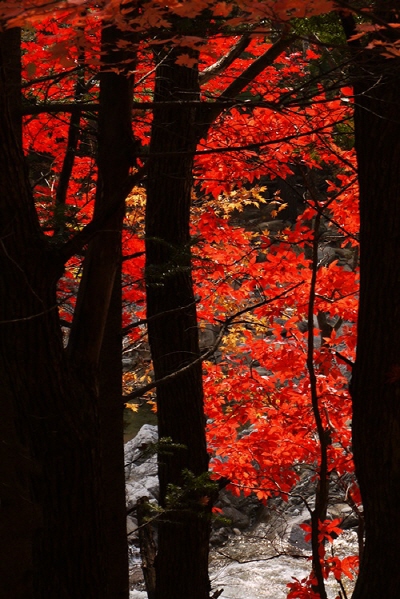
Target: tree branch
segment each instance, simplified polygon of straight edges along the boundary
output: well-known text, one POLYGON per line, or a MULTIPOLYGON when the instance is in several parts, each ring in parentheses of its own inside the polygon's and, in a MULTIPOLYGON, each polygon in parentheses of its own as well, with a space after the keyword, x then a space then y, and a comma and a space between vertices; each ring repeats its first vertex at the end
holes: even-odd
MULTIPOLYGON (((64 264, 70 258, 77 253, 106 225, 108 220, 120 206, 120 201, 112 203, 108 208, 101 212, 88 223, 84 228, 68 241, 59 249, 58 253, 64 264)), ((142 179, 147 171, 148 167, 148 162, 134 174, 128 177, 128 179, 122 184, 124 197, 128 195, 134 186, 138 184, 142 179)))
MULTIPOLYGON (((57 207, 65 206, 69 184, 73 168, 80 135, 81 110, 71 114, 68 132, 67 146, 58 182, 56 194, 56 214, 57 212, 57 207)), ((84 75, 85 77, 85 49, 81 46, 78 58, 78 68, 74 94, 74 99, 78 104, 85 92, 84 75)), ((64 230, 65 224, 62 217, 61 222, 55 223, 55 233, 64 230)))
POLYGON ((274 62, 279 55, 286 50, 289 46, 298 36, 296 35, 284 35, 276 42, 262 55, 244 70, 242 74, 233 81, 220 95, 217 101, 199 108, 198 122, 206 123, 200 127, 199 138, 205 138, 209 128, 221 113, 224 107, 219 105, 219 102, 229 100, 235 98, 259 75, 269 66, 274 62))
POLYGON ((199 80, 200 84, 204 84, 220 74, 232 64, 248 46, 250 42, 250 33, 245 33, 238 41, 226 54, 214 63, 199 73, 199 80))
MULTIPOLYGON (((327 596, 319 550, 320 546, 319 531, 319 523, 326 519, 326 513, 329 489, 328 484, 327 452, 330 441, 329 430, 325 429, 321 416, 314 359, 314 317, 318 264, 318 247, 320 232, 321 212, 317 211, 315 218, 312 247, 313 252, 312 257, 311 274, 307 321, 308 329, 307 354, 306 363, 309 375, 312 412, 314 416, 320 448, 320 461, 318 469, 319 480, 316 490, 315 506, 311 513, 311 535, 312 557, 312 569, 317 581, 315 587, 321 599, 327 599, 327 596)), ((319 206, 318 198, 314 196, 313 199, 315 206, 319 206)), ((312 189, 308 184, 309 191, 313 196, 312 189)))
MULTIPOLYGON (((308 130, 303 133, 297 133, 289 135, 273 140, 269 139, 268 141, 252 143, 242 145, 212 148, 204 150, 197 150, 195 153, 196 156, 201 155, 215 154, 233 152, 241 152, 245 150, 253 150, 255 151, 267 146, 279 144, 292 141, 293 140, 312 135, 332 128, 332 123, 328 123, 315 128, 308 130)), ((170 156, 177 155, 184 156, 186 153, 186 150, 181 151, 152 153, 152 157, 161 156, 170 156)), ((345 122, 348 122, 348 117, 347 117, 335 122, 335 125, 345 122)), ((140 159, 146 157, 146 155, 139 155, 140 159)), ((250 102, 248 105, 252 105, 250 102)))
MULTIPOLYGON (((52 103, 45 103, 34 105, 26 105, 22 107, 22 116, 35 115, 44 113, 53 114, 59 113, 92 112, 98 112, 99 108, 99 103, 95 102, 89 103, 82 102, 78 103, 68 102, 56 102, 52 103)), ((235 99, 224 99, 211 102, 197 100, 187 101, 183 100, 179 101, 147 102, 133 102, 132 106, 132 110, 152 110, 159 107, 178 106, 188 106, 209 107, 218 108, 222 111, 224 108, 233 106, 239 104, 249 105, 249 102, 245 102, 235 99)), ((260 106, 276 110, 280 107, 278 103, 268 102, 264 101, 260 103, 254 103, 255 106, 260 106)))
POLYGON ((81 65, 66 70, 59 73, 47 75, 38 78, 23 82, 21 85, 21 88, 24 89, 43 82, 52 81, 52 83, 58 82, 62 79, 81 69, 81 65))
POLYGON ((274 62, 290 45, 298 36, 293 34, 288 36, 284 34, 281 38, 270 47, 264 54, 259 57, 236 79, 222 92, 219 98, 220 100, 225 99, 223 100, 234 98, 240 93, 259 75, 269 66, 271 66, 274 62))
POLYGON ((266 299, 239 311, 232 315, 222 322, 219 333, 212 347, 195 360, 176 371, 156 381, 154 381, 145 385, 125 396, 123 398, 124 403, 143 396, 147 392, 155 388, 165 384, 181 375, 213 355, 218 348, 224 336, 228 329, 236 320, 240 316, 253 310, 273 302, 284 297, 298 287, 303 284, 303 280, 295 285, 283 291, 283 292, 272 298, 266 299))
POLYGON ((32 115, 36 115, 44 113, 48 113, 50 114, 62 112, 67 113, 98 112, 100 106, 98 102, 94 103, 76 102, 78 103, 68 102, 53 102, 55 103, 29 104, 22 106, 22 116, 32 115))

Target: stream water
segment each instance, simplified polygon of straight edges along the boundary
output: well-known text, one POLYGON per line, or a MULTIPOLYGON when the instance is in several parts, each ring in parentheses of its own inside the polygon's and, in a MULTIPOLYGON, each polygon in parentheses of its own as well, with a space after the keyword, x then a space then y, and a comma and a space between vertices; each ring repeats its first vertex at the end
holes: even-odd
MULTIPOLYGON (((224 588, 220 599, 286 599, 288 592, 287 583, 292 582, 294 578, 300 580, 308 576, 310 569, 309 551, 296 550, 283 543, 279 545, 266 540, 263 534, 263 525, 259 526, 255 534, 250 535, 246 533, 230 541, 227 546, 212 552, 210 568, 210 574, 213 590, 224 588)), ((341 537, 337 539, 329 549, 333 551, 336 556, 343 557, 352 553, 357 553, 357 536, 355 531, 344 531, 341 537)), ((334 578, 330 577, 327 582, 327 592, 329 599, 335 599, 339 594, 340 588, 334 578)), ((347 596, 351 596, 353 583, 346 579, 344 585, 347 596)))
MULTIPOLYGON (((222 548, 212 550, 210 564, 210 578, 213 592, 223 589, 219 599, 286 599, 288 592, 287 583, 292 582, 294 578, 300 580, 308 576, 310 569, 309 553, 305 551, 296 551, 284 544, 279 545, 268 541, 264 535, 262 524, 255 533, 245 533, 233 538, 222 548)), ((332 545, 330 549, 335 555, 342 557, 357 552, 357 536, 355 531, 350 530, 344 532, 332 545)), ((334 599, 339 596, 339 591, 344 598, 343 591, 331 575, 326 584, 328 599, 334 599)), ((347 597, 351 597, 354 583, 346 578, 343 583, 347 597)), ((131 591, 130 599, 147 599, 147 594, 143 591, 131 591)))
MULTIPOLYGON (((300 526, 309 516, 308 511, 294 501, 287 503, 275 499, 275 506, 269 505, 269 509, 248 528, 242 531, 231 526, 228 540, 221 545, 212 547, 210 559, 210 577, 213 593, 221 590, 220 599, 286 599, 289 591, 287 585, 295 579, 302 580, 308 576, 311 568, 309 544, 304 540, 304 532, 300 526)), ((348 528, 333 543, 326 546, 326 551, 341 558, 359 553, 356 528, 348 528)), ((131 591, 130 599, 148 599, 143 589, 143 579, 140 566, 139 552, 137 546, 131 546, 135 553, 132 557, 132 588, 141 589, 131 591)), ((338 584, 331 575, 326 584, 328 599, 351 597, 353 582, 347 579, 342 580, 344 588, 340 589, 338 584)), ((330 509, 333 517, 348 518, 348 508, 346 504, 336 502, 330 509)), ((304 476, 301 496, 306 496, 311 506, 313 489, 310 485, 309 476, 304 476)), ((141 426, 136 419, 137 413, 133 413, 131 433, 141 426)), ((147 472, 150 481, 152 471, 147 472)), ((145 484, 144 478, 140 483, 145 484)), ((143 418, 149 415, 143 414, 143 418)))

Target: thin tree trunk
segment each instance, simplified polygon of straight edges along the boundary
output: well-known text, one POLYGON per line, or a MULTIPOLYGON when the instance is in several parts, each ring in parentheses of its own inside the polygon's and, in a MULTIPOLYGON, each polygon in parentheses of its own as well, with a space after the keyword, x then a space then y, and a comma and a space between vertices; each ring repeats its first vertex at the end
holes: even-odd
MULTIPOLYGON (((179 105, 180 100, 198 99, 198 69, 176 65, 179 50, 170 47, 161 57, 156 76, 155 102, 176 100, 177 106, 157 107, 154 112, 148 175, 146 219, 146 265, 147 313, 150 318, 148 332, 156 380, 174 372, 199 357, 197 322, 192 280, 189 224, 193 159, 196 143, 195 113, 193 108, 179 105)), ((165 518, 160 521, 158 532, 158 552, 156 560, 156 599, 206 599, 209 595, 208 566, 209 531, 209 507, 201 504, 210 500, 200 485, 197 491, 186 489, 188 495, 182 503, 167 511, 165 518)), ((173 442, 159 452, 160 500, 162 507, 168 509, 169 484, 185 488, 187 483, 183 474, 186 469, 196 477, 208 472, 208 457, 206 447, 201 364, 197 365, 157 390, 158 421, 160 439, 167 438, 173 442)))
POLYGON ((121 280, 122 226, 125 209, 126 182, 134 161, 132 127, 133 73, 136 48, 130 35, 131 52, 117 49, 123 34, 117 28, 106 24, 102 33, 102 44, 104 63, 100 76, 100 100, 98 162, 99 172, 95 214, 119 203, 119 206, 109 218, 106 224, 89 245, 76 307, 69 345, 69 353, 75 364, 81 368, 85 377, 90 377, 98 398, 103 475, 104 480, 102 521, 106 540, 107 578, 107 599, 123 599, 128 597, 129 591, 125 496, 123 436, 122 368, 121 280), (125 65, 126 71, 120 72, 121 64, 125 65))

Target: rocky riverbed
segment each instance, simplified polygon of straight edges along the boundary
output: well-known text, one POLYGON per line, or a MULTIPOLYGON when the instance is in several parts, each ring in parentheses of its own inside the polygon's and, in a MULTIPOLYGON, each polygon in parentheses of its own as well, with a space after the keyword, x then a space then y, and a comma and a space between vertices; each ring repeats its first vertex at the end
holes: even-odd
MULTIPOLYGON (((310 473, 305 469, 295 493, 287 503, 277 497, 264 506, 254 497, 247 498, 234 496, 226 490, 221 491, 217 505, 228 522, 215 522, 211 539, 210 574, 213 591, 223 590, 220 597, 224 599, 284 599, 288 593, 287 583, 307 576, 310 570, 310 546, 305 540, 303 530, 300 525, 308 521, 310 516, 304 501, 312 506, 314 485, 310 473)), ((145 599, 144 584, 140 564, 134 505, 140 497, 147 496, 152 501, 156 501, 158 489, 157 467, 154 445, 157 441, 157 430, 155 426, 144 425, 136 437, 125 445, 127 504, 129 513, 127 523, 131 555, 131 599, 145 599)), ((327 549, 339 557, 357 553, 356 518, 339 493, 332 489, 332 503, 329 509, 329 517, 343 519, 344 532, 327 549)), ((333 578, 327 582, 328 597, 333 599, 339 595, 338 583, 333 578)), ((350 580, 345 589, 349 597, 352 589, 350 580)))

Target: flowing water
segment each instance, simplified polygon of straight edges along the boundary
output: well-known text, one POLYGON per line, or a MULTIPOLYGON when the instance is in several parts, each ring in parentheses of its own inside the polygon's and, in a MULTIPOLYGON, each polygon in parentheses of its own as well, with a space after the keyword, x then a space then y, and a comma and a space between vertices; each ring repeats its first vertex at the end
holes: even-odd
MULTIPOLYGON (((219 599, 286 599, 288 591, 287 583, 292 582, 294 577, 300 580, 308 576, 310 569, 310 560, 306 551, 297 551, 282 544, 272 543, 262 537, 262 526, 256 535, 250 535, 246 533, 230 540, 225 547, 213 550, 210 565, 210 576, 213 592, 223 589, 219 599), (285 553, 291 551, 291 555, 285 553)), ((356 531, 346 531, 328 548, 340 557, 358 552, 356 531)), ((329 599, 334 599, 339 596, 339 591, 344 598, 343 592, 331 575, 327 582, 327 591, 329 599)), ((347 597, 351 597, 353 583, 347 579, 343 579, 343 584, 347 597)), ((129 599, 147 599, 146 593, 142 591, 132 591, 129 599)))

